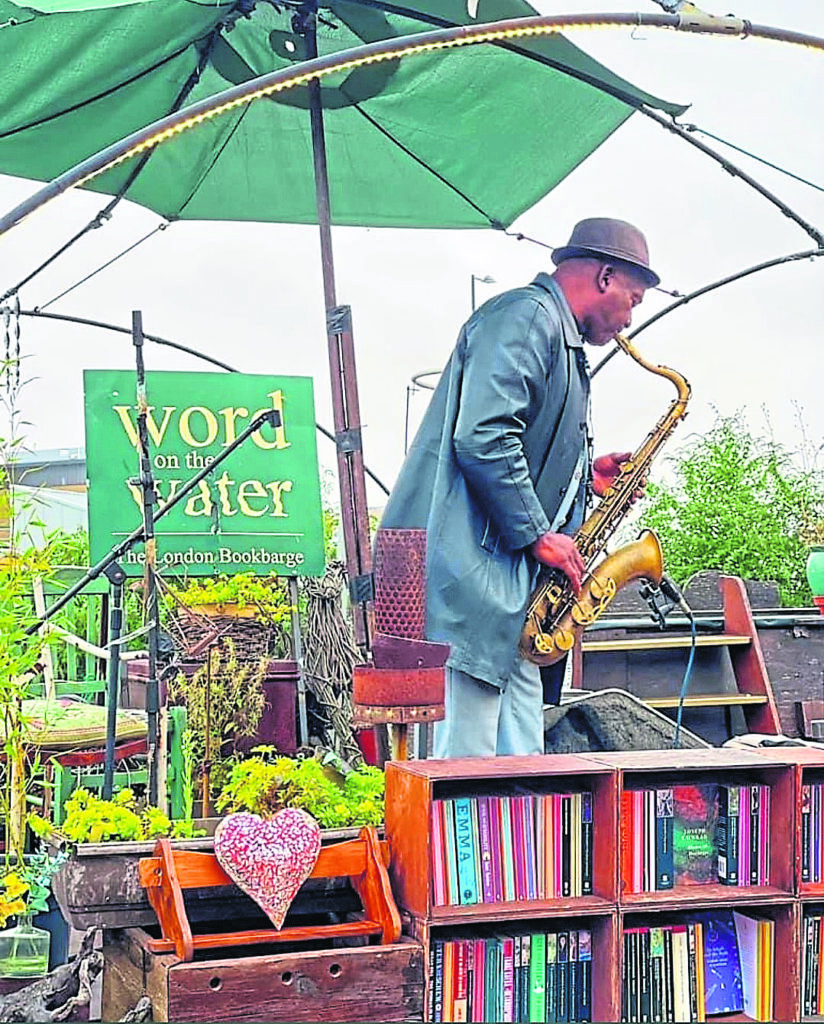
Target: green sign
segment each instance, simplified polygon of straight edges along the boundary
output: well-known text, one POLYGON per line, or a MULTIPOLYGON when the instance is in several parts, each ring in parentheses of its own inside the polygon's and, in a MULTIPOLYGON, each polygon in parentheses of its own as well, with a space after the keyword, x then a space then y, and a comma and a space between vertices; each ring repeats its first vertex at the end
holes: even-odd
MULTIPOLYGON (((147 427, 150 461, 159 508, 172 501, 198 472, 216 463, 213 469, 155 525, 158 568, 185 574, 245 573, 318 576, 324 572, 323 533, 312 380, 304 377, 152 371, 146 373, 147 427), (259 414, 273 408, 280 414, 280 426, 262 425, 221 462, 216 461, 259 414)), ((89 370, 84 372, 86 451, 91 559, 94 565, 143 523, 143 496, 140 480, 136 373, 127 371, 89 370)), ((142 543, 118 559, 129 576, 142 575, 145 559, 142 543)))

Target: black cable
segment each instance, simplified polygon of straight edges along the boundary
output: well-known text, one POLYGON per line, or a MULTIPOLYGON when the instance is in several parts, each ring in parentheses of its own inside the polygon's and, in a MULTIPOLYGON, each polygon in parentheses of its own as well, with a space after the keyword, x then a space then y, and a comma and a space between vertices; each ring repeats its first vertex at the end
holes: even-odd
POLYGON ((49 300, 41 306, 34 307, 37 312, 41 312, 54 303, 68 294, 103 270, 107 268, 113 264, 123 256, 127 254, 158 232, 164 230, 171 223, 164 221, 144 236, 71 286, 49 300))
POLYGON ((697 647, 697 628, 694 614, 690 610, 689 615, 691 630, 691 643, 690 652, 679 696, 679 702, 677 707, 676 726, 673 742, 673 748, 680 748, 683 708, 687 695, 697 647))
MULTIPOLYGON (((701 287, 686 295, 680 296, 677 300, 655 314, 626 336, 631 340, 654 323, 681 306, 704 294, 753 274, 785 263, 824 256, 824 247, 790 254, 757 264, 701 287)), ((620 350, 617 344, 591 371, 590 378, 594 377, 620 350)))
MULTIPOLYGON (((41 317, 58 321, 79 324, 131 335, 131 329, 109 323, 66 314, 48 313, 35 308, 34 310, 19 310, 19 316, 41 317)), ((216 358, 185 345, 148 333, 143 333, 143 339, 178 350, 232 373, 239 372, 236 368, 216 358)), ((387 496, 391 491, 364 463, 364 471, 387 496)), ((315 426, 318 431, 335 444, 337 444, 335 435, 316 421, 315 426)))
POLYGON ((824 193, 824 187, 812 182, 737 145, 704 129, 696 124, 683 125, 687 131, 695 131, 723 144, 734 150, 743 154, 799 182, 824 193))

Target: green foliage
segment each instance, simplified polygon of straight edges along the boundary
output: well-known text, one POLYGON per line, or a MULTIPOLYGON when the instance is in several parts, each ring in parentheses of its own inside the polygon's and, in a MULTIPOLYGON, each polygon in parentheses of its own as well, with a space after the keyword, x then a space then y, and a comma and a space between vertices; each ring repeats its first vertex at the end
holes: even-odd
POLYGON ((196 831, 191 820, 171 821, 164 812, 157 808, 141 804, 130 789, 125 789, 116 794, 112 800, 104 800, 84 789, 76 789, 65 804, 66 818, 61 830, 67 839, 80 843, 98 843, 108 841, 138 841, 163 837, 190 838, 201 833, 196 831))
POLYGON ((26 856, 24 862, 7 871, 0 881, 0 926, 4 926, 9 918, 44 913, 48 910, 48 899, 51 889, 51 881, 54 875, 68 858, 68 853, 61 851, 53 855, 44 850, 26 856))
POLYGON ((824 480, 821 474, 798 465, 792 454, 773 440, 752 436, 741 415, 725 418, 719 417, 711 430, 695 440, 670 462, 674 471, 673 483, 650 483, 640 525, 656 530, 662 542, 668 574, 681 585, 698 571, 712 569, 746 578, 776 582, 783 606, 801 606, 813 603, 805 575, 806 548, 824 529, 824 480))
POLYGON ((259 577, 249 572, 233 575, 218 575, 211 577, 196 577, 180 585, 170 585, 171 592, 185 605, 193 607, 208 605, 220 606, 235 605, 242 609, 253 608, 266 623, 288 626, 292 610, 289 600, 285 582, 276 576, 259 577))
POLYGON ((365 764, 343 775, 317 758, 295 759, 274 756, 271 748, 256 748, 254 756, 235 764, 217 802, 218 811, 230 813, 245 810, 267 818, 286 806, 301 808, 314 817, 323 828, 336 828, 381 823, 383 819, 384 775, 380 769, 365 764))
POLYGON ((200 768, 207 759, 207 732, 209 739, 208 759, 214 770, 213 778, 221 779, 223 764, 236 753, 236 739, 255 735, 265 704, 263 681, 269 658, 263 657, 254 666, 238 660, 232 639, 224 636, 221 646, 212 648, 209 653, 209 660, 189 678, 181 672, 169 683, 169 697, 187 707, 187 730, 190 741, 190 753, 194 767, 200 768))

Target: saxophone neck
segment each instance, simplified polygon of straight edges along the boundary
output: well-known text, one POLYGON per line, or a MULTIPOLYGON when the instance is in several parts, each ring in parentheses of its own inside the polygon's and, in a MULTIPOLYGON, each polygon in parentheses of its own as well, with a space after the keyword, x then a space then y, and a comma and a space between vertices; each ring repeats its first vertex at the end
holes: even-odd
POLYGON ((691 396, 691 386, 684 376, 672 368, 650 362, 641 355, 629 339, 619 334, 615 336, 616 343, 621 349, 641 366, 650 372, 657 375, 662 376, 671 381, 678 391, 678 400, 685 406, 691 396))

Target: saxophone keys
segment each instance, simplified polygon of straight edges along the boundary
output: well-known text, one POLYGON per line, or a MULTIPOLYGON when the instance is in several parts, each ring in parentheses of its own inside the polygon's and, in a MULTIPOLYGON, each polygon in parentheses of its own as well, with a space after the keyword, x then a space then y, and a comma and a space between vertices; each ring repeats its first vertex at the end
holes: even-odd
POLYGON ((552 638, 549 634, 542 632, 537 632, 533 638, 533 642, 536 652, 543 655, 550 654, 554 647, 552 638))
POLYGON ((575 637, 573 633, 559 628, 555 636, 555 644, 560 651, 569 651, 573 646, 575 641, 575 637))
POLYGON ((571 618, 576 625, 581 626, 585 626, 589 624, 594 620, 595 616, 592 609, 588 606, 576 601, 570 611, 571 618))
POLYGON ((593 577, 590 584, 590 592, 593 599, 599 602, 608 602, 613 599, 617 591, 615 580, 611 577, 600 579, 593 577))

